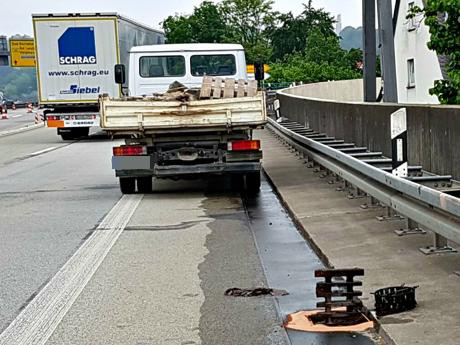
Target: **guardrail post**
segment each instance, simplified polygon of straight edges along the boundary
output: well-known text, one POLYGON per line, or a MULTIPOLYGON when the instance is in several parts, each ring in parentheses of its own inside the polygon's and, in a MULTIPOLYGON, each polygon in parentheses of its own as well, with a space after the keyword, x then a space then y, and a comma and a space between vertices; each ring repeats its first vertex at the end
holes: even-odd
POLYGON ((438 254, 449 253, 453 253, 457 252, 457 250, 449 246, 447 238, 444 237, 436 233, 434 233, 434 242, 433 246, 431 246, 420 248, 420 251, 426 255, 438 254))
POLYGON ((273 108, 276 114, 276 119, 279 119, 280 117, 280 103, 279 99, 275 99, 273 104, 273 108))
POLYGON ((366 196, 366 195, 363 191, 356 187, 357 186, 352 185, 349 191, 348 198, 351 199, 365 198, 366 196))
POLYGON ((363 209, 380 208, 382 207, 377 199, 370 195, 368 195, 367 198, 367 202, 359 206, 363 209))
POLYGON ((402 220, 405 218, 395 212, 391 207, 385 205, 385 214, 381 216, 376 217, 378 221, 385 221, 398 220, 402 220))
POLYGON ((395 232, 398 236, 402 236, 420 234, 426 234, 426 231, 420 228, 418 224, 419 223, 417 223, 411 219, 407 219, 407 228, 403 229, 395 230, 395 232))
POLYGON ((406 108, 402 108, 395 112, 391 116, 391 132, 392 154, 392 174, 396 176, 403 177, 408 177, 407 146, 407 121, 406 108))

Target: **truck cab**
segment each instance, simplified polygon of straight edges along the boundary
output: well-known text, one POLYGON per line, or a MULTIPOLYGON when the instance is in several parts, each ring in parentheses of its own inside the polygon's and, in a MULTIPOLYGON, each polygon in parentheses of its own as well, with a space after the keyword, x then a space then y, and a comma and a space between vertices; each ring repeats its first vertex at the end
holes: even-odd
POLYGON ((165 44, 167 45, 133 47, 130 52, 129 91, 129 96, 139 96, 165 92, 175 80, 189 88, 200 87, 204 76, 239 79, 247 80, 246 62, 244 48, 237 44, 165 44))

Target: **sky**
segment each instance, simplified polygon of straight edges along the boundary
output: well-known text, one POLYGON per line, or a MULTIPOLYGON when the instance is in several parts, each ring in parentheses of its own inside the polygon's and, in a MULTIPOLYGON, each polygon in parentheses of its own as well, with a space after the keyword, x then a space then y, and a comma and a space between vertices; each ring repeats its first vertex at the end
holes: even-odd
MULTIPOLYGON (((193 12, 193 7, 199 5, 203 0, 83 0, 71 1, 55 0, 1 0, 0 5, 0 35, 11 36, 15 34, 25 34, 32 36, 31 13, 53 13, 84 12, 88 13, 101 12, 117 12, 130 18, 156 28, 160 28, 160 22, 168 16, 176 13, 187 14, 193 12)), ((334 16, 342 14, 342 27, 351 26, 361 26, 361 0, 313 0, 313 6, 317 8, 323 8, 334 16)), ((300 13, 306 0, 275 0, 274 9, 283 12, 291 11, 296 14, 300 13)))

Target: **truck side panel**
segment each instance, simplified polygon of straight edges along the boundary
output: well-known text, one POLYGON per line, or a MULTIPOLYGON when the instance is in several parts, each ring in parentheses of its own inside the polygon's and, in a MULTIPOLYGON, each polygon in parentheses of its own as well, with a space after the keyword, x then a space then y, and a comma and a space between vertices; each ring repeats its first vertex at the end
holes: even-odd
MULTIPOLYGON (((164 44, 165 42, 164 34, 156 31, 150 30, 146 28, 136 25, 122 18, 118 19, 118 31, 120 51, 120 63, 126 66, 126 71, 129 71, 129 52, 133 46, 138 46, 149 45, 164 44)), ((129 88, 127 77, 127 82, 124 86, 129 88)))
POLYGON ((35 35, 38 70, 38 78, 39 100, 41 104, 97 103, 98 95, 107 93, 115 97, 120 96, 120 87, 114 83, 113 66, 119 62, 119 47, 116 30, 117 17, 92 17, 87 18, 33 18, 35 35))

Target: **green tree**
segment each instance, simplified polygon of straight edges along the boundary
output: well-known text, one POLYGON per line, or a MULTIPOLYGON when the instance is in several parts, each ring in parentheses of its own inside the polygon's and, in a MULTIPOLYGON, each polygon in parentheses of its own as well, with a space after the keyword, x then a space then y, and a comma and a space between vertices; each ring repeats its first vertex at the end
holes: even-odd
POLYGON ((308 4, 304 4, 304 9, 301 14, 296 17, 290 12, 286 14, 280 14, 277 19, 278 24, 269 28, 269 34, 273 47, 273 60, 282 60, 285 56, 294 52, 303 52, 306 47, 309 35, 314 31, 319 32, 324 36, 336 37, 333 29, 334 19, 330 14, 322 9, 315 9, 312 5, 312 1, 309 0, 308 4))
POLYGON ((271 59, 272 53, 272 46, 268 36, 267 28, 274 26, 278 16, 277 12, 273 11, 272 7, 274 0, 223 0, 221 7, 228 28, 225 38, 227 42, 236 42, 242 44, 245 49, 248 62, 252 63, 256 62, 265 63, 271 59))
POLYGON ((337 36, 324 35, 320 30, 313 30, 309 35, 304 52, 297 52, 287 56, 285 60, 273 64, 270 73, 271 77, 270 82, 294 82, 313 83, 332 80, 354 79, 362 77, 362 72, 357 68, 355 59, 359 59, 360 56, 356 51, 348 52, 340 48, 339 40, 337 36))
POLYGON ((224 34, 228 31, 223 16, 223 14, 219 6, 209 1, 204 1, 201 5, 195 8, 192 15, 180 15, 170 16, 163 21, 162 25, 166 35, 168 43, 218 43, 224 41, 224 34))

